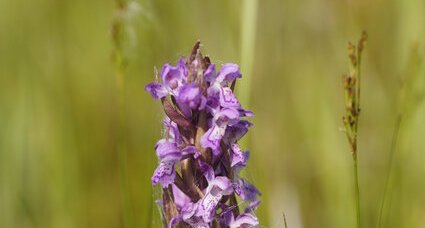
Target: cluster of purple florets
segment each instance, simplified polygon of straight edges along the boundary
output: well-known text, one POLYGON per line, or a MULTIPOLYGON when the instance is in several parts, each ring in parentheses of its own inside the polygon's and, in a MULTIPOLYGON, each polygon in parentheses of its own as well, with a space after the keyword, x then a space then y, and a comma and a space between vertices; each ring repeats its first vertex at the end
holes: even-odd
POLYGON ((176 66, 165 64, 160 72, 161 82, 154 82, 149 84, 144 88, 151 94, 153 98, 162 100, 166 115, 164 121, 164 138, 158 141, 155 147, 156 153, 160 162, 152 177, 152 185, 162 185, 164 197, 159 201, 162 208, 165 224, 171 227, 254 227, 259 224, 254 212, 260 202, 257 198, 260 193, 254 186, 239 176, 240 170, 245 167, 250 153, 242 150, 237 143, 253 124, 241 118, 253 116, 253 113, 242 108, 233 92, 236 79, 241 78, 239 66, 231 63, 222 65, 220 71, 216 72, 216 66, 210 62, 209 57, 201 57, 198 44, 188 58, 181 57, 176 66))

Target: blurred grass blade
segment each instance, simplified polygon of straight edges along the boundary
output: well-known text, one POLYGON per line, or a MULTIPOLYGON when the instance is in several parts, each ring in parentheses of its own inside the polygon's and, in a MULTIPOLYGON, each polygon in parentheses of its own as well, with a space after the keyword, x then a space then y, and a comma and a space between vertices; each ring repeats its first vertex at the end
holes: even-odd
POLYGON ((249 99, 251 87, 252 77, 252 70, 254 58, 255 44, 257 21, 258 0, 244 0, 242 4, 243 8, 241 20, 241 25, 242 29, 241 34, 241 70, 245 78, 239 81, 236 89, 238 93, 238 98, 243 106, 249 107, 250 100, 249 99))

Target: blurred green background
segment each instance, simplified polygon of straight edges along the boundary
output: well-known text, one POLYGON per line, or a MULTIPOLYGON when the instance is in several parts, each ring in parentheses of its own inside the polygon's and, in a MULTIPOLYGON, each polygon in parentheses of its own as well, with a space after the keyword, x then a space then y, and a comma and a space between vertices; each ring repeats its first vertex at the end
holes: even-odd
POLYGON ((359 130, 359 162, 362 220, 364 227, 376 227, 388 173, 390 173, 387 195, 382 215, 382 227, 425 227, 425 117, 425 105, 423 101, 425 90, 425 2, 421 0, 345 0, 196 1, 141 0, 130 3, 124 19, 128 36, 124 51, 129 63, 125 74, 124 103, 125 127, 120 130, 120 108, 112 58, 111 23, 117 15, 114 1, 87 0, 40 0, 34 1, 0 0, 0 227, 125 227, 160 227, 158 210, 153 201, 159 197, 159 190, 151 187, 150 177, 157 163, 153 147, 161 132, 162 107, 142 87, 154 79, 154 67, 159 68, 166 62, 175 63, 181 55, 187 55, 196 39, 203 41, 203 54, 208 54, 215 63, 235 62, 241 64, 244 77, 236 89, 243 95, 242 104, 255 112, 254 125, 245 143, 252 155, 245 175, 264 193, 258 212, 262 227, 284 227, 284 212, 289 227, 355 227, 354 197, 352 182, 352 161, 345 135, 341 130, 344 106, 341 74, 348 71, 347 41, 357 41, 363 29, 369 32, 362 68, 362 110, 359 130), (117 152, 119 131, 124 131, 125 154, 120 156, 117 152))

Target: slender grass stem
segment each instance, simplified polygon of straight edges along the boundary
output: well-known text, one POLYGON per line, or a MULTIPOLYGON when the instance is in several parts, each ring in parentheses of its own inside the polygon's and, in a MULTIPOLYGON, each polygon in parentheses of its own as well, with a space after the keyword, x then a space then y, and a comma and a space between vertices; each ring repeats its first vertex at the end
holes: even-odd
POLYGON ((358 162, 357 155, 356 155, 354 156, 353 157, 354 178, 355 193, 356 205, 356 209, 357 227, 360 228, 361 226, 361 217, 360 198, 359 182, 358 173, 358 162))
POLYGON ((251 73, 254 57, 255 41, 257 18, 258 0, 244 0, 243 3, 243 8, 241 20, 241 28, 242 26, 241 35, 241 69, 244 69, 245 72, 243 72, 247 77, 239 82, 237 82, 241 84, 238 87, 238 93, 239 101, 243 104, 247 106, 249 105, 249 96, 251 87, 252 77, 251 73))
MULTIPOLYGON (((405 126, 408 120, 407 116, 413 115, 413 109, 411 108, 418 107, 408 102, 412 100, 412 86, 415 84, 422 84, 417 82, 415 77, 422 77, 419 63, 423 63, 423 58, 419 51, 418 47, 414 45, 409 57, 405 75, 408 77, 403 80, 402 86, 400 89, 399 101, 398 102, 399 109, 395 125, 393 132, 390 149, 385 183, 378 217, 377 228, 383 227, 385 225, 384 221, 389 219, 384 219, 384 210, 387 203, 387 197, 390 191, 393 190, 390 186, 392 179, 391 179, 394 172, 393 170, 396 154, 398 148, 399 140, 404 131, 403 129, 405 126)), ((417 101, 421 100, 423 96, 419 96, 415 95, 419 98, 417 101)))
POLYGON ((382 218, 387 196, 389 190, 389 186, 394 155, 397 147, 399 133, 403 115, 399 113, 395 127, 393 132, 389 158, 388 165, 388 170, 385 182, 384 191, 379 211, 379 215, 378 219, 377 228, 381 227, 382 225, 382 218))

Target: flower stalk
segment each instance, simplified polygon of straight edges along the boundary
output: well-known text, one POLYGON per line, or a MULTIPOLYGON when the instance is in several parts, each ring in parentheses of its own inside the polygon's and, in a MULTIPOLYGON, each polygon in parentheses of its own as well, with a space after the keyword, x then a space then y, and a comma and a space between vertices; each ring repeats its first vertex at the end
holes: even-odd
POLYGON ((249 156, 249 151, 242 151, 237 142, 244 136, 252 124, 243 118, 253 116, 253 112, 243 109, 233 92, 236 79, 241 78, 239 66, 229 63, 222 66, 220 71, 216 72, 216 67, 208 57, 204 57, 200 51, 200 42, 196 42, 189 57, 182 57, 175 66, 165 63, 160 74, 161 82, 154 82, 146 85, 145 89, 151 94, 154 99, 161 100, 165 114, 164 123, 165 133, 163 138, 157 142, 155 149, 159 160, 159 164, 152 177, 152 185, 161 185, 163 192, 163 197, 158 202, 161 207, 164 226, 173 227, 253 227, 259 224, 258 220, 253 213, 260 202, 257 198, 260 193, 254 186, 239 176, 240 170, 245 167, 249 156))
POLYGON ((361 56, 367 37, 367 33, 363 32, 361 37, 357 44, 357 46, 351 43, 348 44, 349 69, 349 73, 343 76, 344 91, 345 99, 345 108, 346 112, 343 118, 346 136, 349 143, 353 160, 354 182, 356 205, 356 209, 357 227, 360 228, 361 226, 360 194, 358 172, 357 139, 360 110, 360 76, 361 56))

